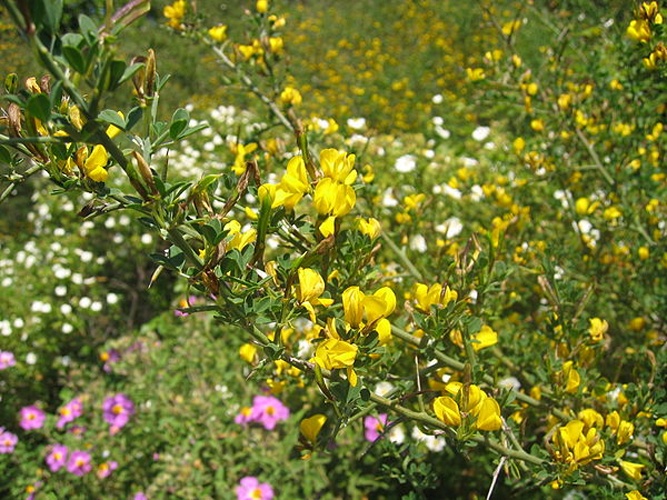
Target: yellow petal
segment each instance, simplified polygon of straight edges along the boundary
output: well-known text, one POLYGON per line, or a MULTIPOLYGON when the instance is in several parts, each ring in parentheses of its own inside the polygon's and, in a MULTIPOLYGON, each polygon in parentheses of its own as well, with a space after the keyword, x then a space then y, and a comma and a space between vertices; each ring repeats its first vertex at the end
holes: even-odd
POLYGON ((435 399, 433 403, 433 409, 437 418, 449 426, 456 427, 461 424, 461 419, 459 409, 455 400, 448 396, 443 396, 435 399))
POLYGON ((315 444, 315 443, 320 432, 327 419, 326 415, 320 414, 315 414, 310 417, 303 419, 300 424, 300 430, 303 435, 310 443, 315 444))

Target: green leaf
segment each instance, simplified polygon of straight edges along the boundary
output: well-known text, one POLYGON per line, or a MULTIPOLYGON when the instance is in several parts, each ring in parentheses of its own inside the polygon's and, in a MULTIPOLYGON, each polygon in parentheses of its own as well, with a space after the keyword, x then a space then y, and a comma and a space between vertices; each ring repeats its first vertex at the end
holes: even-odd
POLYGON ((5 79, 5 88, 6 92, 12 94, 16 92, 18 88, 19 83, 19 79, 17 73, 10 73, 5 79))
POLYGON ((184 108, 178 108, 174 113, 172 117, 171 124, 169 128, 169 134, 171 139, 174 140, 178 139, 183 131, 187 128, 189 120, 189 114, 184 108))
POLYGON ((145 65, 142 63, 136 63, 128 67, 126 67, 123 73, 118 82, 119 85, 123 83, 129 79, 140 69, 145 65))
POLYGON ((102 121, 109 124, 113 125, 125 131, 127 125, 124 119, 115 111, 106 109, 99 113, 98 118, 102 121))
POLYGON ((43 28, 50 34, 56 34, 59 30, 61 20, 63 11, 63 0, 30 0, 28 3, 33 20, 38 27, 43 28))
POLYGON ((81 14, 78 19, 80 29, 82 33, 86 39, 89 45, 93 45, 97 38, 98 29, 97 25, 93 21, 93 20, 84 14, 81 14))
POLYGON ((137 106, 137 107, 132 108, 129 112, 127 117, 126 130, 131 130, 134 125, 139 122, 143 114, 143 111, 141 107, 137 106))
POLYGON ((0 146, 0 163, 8 165, 12 163, 12 158, 10 153, 8 149, 1 145, 0 146))
POLYGON ((47 122, 51 116, 51 105, 49 97, 46 94, 41 93, 31 96, 26 105, 27 111, 33 116, 43 122, 47 122))
POLYGON ((180 120, 182 121, 172 122, 169 128, 169 135, 172 140, 175 140, 179 138, 182 132, 186 129, 187 125, 187 121, 180 120))
POLYGON ((109 73, 108 90, 115 90, 119 86, 124 75, 126 70, 127 66, 124 61, 118 60, 112 60, 109 65, 109 73))
POLYGON ((86 62, 82 54, 77 47, 70 46, 62 46, 62 52, 65 59, 72 69, 81 74, 84 74, 86 71, 86 62))

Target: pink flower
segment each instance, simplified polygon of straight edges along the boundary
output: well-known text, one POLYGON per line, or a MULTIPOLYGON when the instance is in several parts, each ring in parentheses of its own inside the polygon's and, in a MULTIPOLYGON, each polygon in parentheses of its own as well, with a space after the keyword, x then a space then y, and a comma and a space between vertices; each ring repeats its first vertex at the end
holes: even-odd
POLYGON ((89 453, 81 450, 76 450, 71 453, 68 460, 66 465, 67 471, 73 474, 78 476, 82 476, 86 474, 91 471, 92 467, 91 462, 91 457, 89 453))
POLYGON ((255 396, 253 400, 253 405, 251 410, 250 421, 256 422, 261 424, 268 430, 273 430, 278 422, 286 420, 290 414, 289 409, 279 400, 272 396, 255 396))
POLYGON ((47 456, 45 460, 51 472, 56 472, 62 468, 66 464, 67 460, 68 449, 65 445, 57 444, 52 447, 50 452, 47 456))
POLYGON ((15 365, 16 363, 15 357, 12 352, 4 351, 0 351, 0 370, 4 370, 15 365))
POLYGON ((365 431, 364 434, 366 441, 373 442, 380 438, 380 436, 384 433, 387 423, 387 414, 380 414, 376 417, 372 416, 365 417, 364 422, 365 431))
POLYGON ((103 416, 106 422, 110 424, 112 429, 112 433, 115 433, 128 423, 130 418, 135 413, 135 407, 133 402, 124 394, 121 393, 116 395, 106 398, 103 404, 103 416))
POLYGON ((234 419, 235 423, 242 425, 246 425, 252 421, 252 407, 242 407, 240 412, 234 419))
POLYGON ((26 430, 30 430, 39 429, 43 426, 46 416, 44 412, 40 409, 33 405, 22 408, 20 411, 20 420, 19 424, 22 429, 26 430))
POLYGON ((83 406, 80 398, 75 398, 57 411, 60 416, 56 424, 57 429, 62 429, 66 424, 71 422, 83 414, 83 406))
POLYGON ((18 442, 18 437, 14 434, 6 430, 2 427, 0 427, 0 454, 10 454, 14 452, 15 447, 18 442))
POLYGON ((237 500, 271 500, 274 496, 273 490, 270 484, 266 483, 259 483, 259 480, 255 477, 248 476, 241 479, 239 484, 235 489, 237 496, 237 500))
POLYGON ((117 461, 110 461, 108 462, 104 462, 98 466, 97 470, 97 474, 98 478, 103 479, 109 477, 113 471, 117 469, 118 465, 117 461))

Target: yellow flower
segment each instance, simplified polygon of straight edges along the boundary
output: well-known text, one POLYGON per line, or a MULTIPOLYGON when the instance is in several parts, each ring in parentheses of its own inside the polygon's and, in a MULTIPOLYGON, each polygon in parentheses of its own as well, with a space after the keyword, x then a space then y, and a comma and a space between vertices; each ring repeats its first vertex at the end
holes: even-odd
POLYGON ((502 426, 502 420, 500 416, 501 413, 499 405, 496 400, 490 397, 486 397, 481 403, 476 416, 477 418, 474 425, 478 430, 487 431, 494 431, 500 429, 502 426))
POLYGON ((232 151, 235 155, 235 162, 232 168, 235 174, 240 176, 245 172, 246 168, 246 155, 251 153, 257 149, 257 143, 250 143, 246 145, 238 144, 231 147, 232 151))
POLYGON ((320 367, 328 370, 352 367, 354 364, 358 350, 357 346, 342 340, 333 338, 329 338, 320 343, 317 348, 314 360, 320 367))
POLYGON ((505 23, 502 27, 501 30, 504 35, 509 37, 510 36, 520 28, 522 24, 522 20, 513 20, 515 21, 510 21, 505 23))
POLYGON ((375 324, 374 329, 378 335, 378 340, 380 345, 383 345, 389 342, 392 338, 391 333, 391 326, 390 322, 386 318, 382 318, 375 324))
POLYGON ((608 322, 599 318, 595 317, 590 319, 590 323, 589 332, 591 339, 595 342, 600 342, 603 338, 608 329, 608 322))
POLYGON ((343 304, 345 321, 353 328, 358 328, 363 318, 363 310, 364 312, 363 301, 365 295, 358 286, 353 286, 347 288, 342 294, 342 300, 343 304))
POLYGON ((210 38, 219 43, 224 42, 227 38, 227 31, 228 27, 224 24, 220 24, 209 29, 208 34, 210 38))
MULTIPOLYGON (((116 137, 122 130, 119 128, 113 125, 109 125, 106 130, 106 134, 112 139, 116 137)), ((124 115, 121 111, 117 111, 118 116, 122 119, 124 120, 124 115)))
POLYGON ((256 5, 256 9, 258 13, 263 14, 267 12, 268 10, 268 4, 269 4, 268 0, 257 0, 256 5))
POLYGON ((662 24, 663 18, 659 11, 658 5, 656 1, 649 2, 643 2, 639 9, 639 16, 643 19, 651 23, 656 24, 662 24))
POLYGON ((361 233, 367 235, 371 240, 375 239, 380 236, 381 231, 381 227, 380 223, 377 219, 373 218, 369 218, 368 220, 361 218, 357 218, 357 227, 361 233))
POLYGON ((298 106, 302 101, 302 97, 299 91, 292 87, 288 86, 281 92, 279 100, 285 105, 294 106, 298 106))
POLYGON ((354 170, 355 154, 348 154, 341 152, 335 149, 329 148, 321 151, 319 157, 320 163, 320 167, 325 177, 327 177, 344 184, 351 185, 356 179, 358 173, 354 170))
POLYGON ((478 333, 473 334, 472 339, 472 346, 475 351, 478 351, 484 348, 489 347, 495 345, 498 341, 498 334, 492 329, 487 325, 483 325, 478 333))
POLYGON ((380 319, 389 316, 395 310, 396 304, 396 297, 392 289, 388 287, 382 287, 369 296, 365 296, 363 303, 364 314, 369 324, 373 324, 380 319))
POLYGON ((632 20, 629 25, 626 31, 627 36, 633 40, 637 42, 645 43, 649 41, 652 35, 651 32, 650 27, 648 22, 640 19, 641 20, 632 20))
POLYGON ((634 432, 634 424, 625 420, 621 420, 618 426, 616 434, 617 434, 617 444, 620 445, 624 444, 630 441, 634 432))
POLYGON ((343 216, 350 212, 356 203, 356 194, 354 190, 351 186, 338 182, 328 177, 324 177, 317 184, 313 197, 313 204, 318 213, 325 215, 333 215, 337 217, 343 216))
POLYGON ((430 287, 425 284, 417 283, 414 287, 413 292, 415 299, 417 302, 417 309, 426 313, 430 312, 431 306, 435 305, 441 307, 445 307, 450 301, 456 301, 458 297, 458 293, 447 286, 443 291, 442 285, 438 283, 431 285, 430 287))
POLYGON ((597 427, 602 427, 604 422, 601 414, 591 408, 582 410, 578 414, 578 419, 584 422, 586 428, 597 427))
POLYGON ((461 423, 461 417, 458 405, 454 399, 448 396, 437 397, 433 402, 433 410, 437 418, 442 421, 447 425, 453 427, 458 427, 461 423))
POLYGON ((642 495, 639 491, 635 490, 625 494, 627 500, 648 500, 647 498, 642 495))
POLYGON ((279 184, 277 185, 273 194, 272 208, 276 208, 282 206, 289 210, 293 209, 294 207, 309 190, 310 186, 308 180, 308 176, 302 156, 295 156, 288 162, 286 174, 282 178, 279 184))
POLYGON ((177 0, 172 4, 164 7, 163 12, 164 16, 169 20, 167 24, 171 27, 175 29, 179 28, 184 17, 187 4, 185 0, 177 0))
POLYGON ((231 238, 227 243, 227 249, 231 250, 234 249, 241 250, 247 245, 256 241, 257 232, 254 228, 249 229, 245 232, 241 232, 241 226, 239 222, 235 220, 232 220, 223 227, 231 238))
POLYGON ((486 76, 484 72, 483 68, 466 68, 466 73, 469 80, 473 82, 483 80, 486 76))
POLYGON ((311 321, 315 322, 315 315, 314 306, 319 305, 327 307, 333 303, 333 300, 328 298, 320 298, 325 289, 324 280, 318 272, 309 268, 298 268, 298 274, 299 284, 296 291, 297 299, 301 305, 309 311, 311 321))
POLYGON ((329 370, 347 368, 348 380, 352 386, 356 386, 357 382, 357 377, 352 367, 353 367, 358 351, 358 347, 345 341, 334 338, 329 338, 320 343, 316 350, 315 356, 311 361, 317 364, 320 368, 329 370))
POLYGON ((620 464, 621 468, 628 476, 637 481, 642 480, 642 470, 646 465, 631 462, 622 460, 620 460, 620 464))
POLYGON ((299 427, 301 433, 310 443, 314 445, 321 430, 327 419, 326 415, 320 414, 316 414, 302 420, 299 427))
POLYGON ((246 343, 241 346, 239 350, 239 355, 242 359, 248 363, 252 364, 255 360, 258 349, 254 344, 246 343))
POLYGON ((334 234, 335 234, 335 224, 336 216, 328 216, 318 227, 318 229, 322 235, 326 238, 334 234))
POLYGON ((565 391, 569 393, 573 393, 577 392, 579 386, 581 381, 580 376, 576 369, 573 368, 573 361, 568 361, 563 364, 562 374, 565 378, 565 391))
POLYGON ((104 168, 108 161, 108 154, 105 148, 101 145, 96 145, 89 154, 87 147, 83 147, 78 150, 76 154, 76 162, 83 171, 85 175, 94 181, 99 182, 105 182, 108 177, 108 171, 104 168))
MULTIPOLYGON (((268 41, 269 41, 269 51, 274 54, 278 55, 282 53, 284 49, 284 42, 282 37, 270 37, 268 41)), ((300 99, 300 93, 299 96, 300 99)))

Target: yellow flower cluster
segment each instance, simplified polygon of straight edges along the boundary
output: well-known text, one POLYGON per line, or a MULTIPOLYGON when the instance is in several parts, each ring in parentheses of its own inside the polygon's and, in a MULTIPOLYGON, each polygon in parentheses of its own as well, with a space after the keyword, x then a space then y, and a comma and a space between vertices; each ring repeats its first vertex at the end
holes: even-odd
POLYGON ((185 16, 187 6, 187 2, 184 0, 176 0, 174 3, 164 7, 163 12, 164 16, 168 19, 167 25, 174 29, 181 29, 183 19, 185 16))
POLYGON ((449 426, 458 427, 465 423, 472 429, 483 431, 494 431, 502 428, 502 422, 499 404, 495 399, 489 396, 477 385, 465 385, 459 382, 450 382, 445 386, 445 390, 450 395, 437 397, 433 402, 433 410, 437 418, 449 426))

